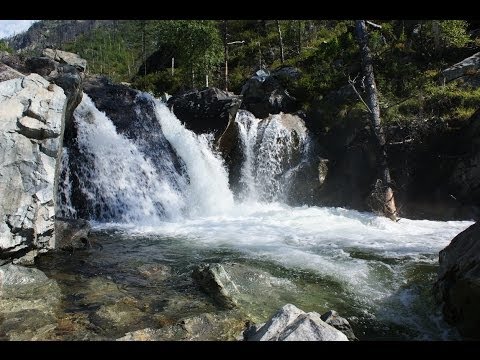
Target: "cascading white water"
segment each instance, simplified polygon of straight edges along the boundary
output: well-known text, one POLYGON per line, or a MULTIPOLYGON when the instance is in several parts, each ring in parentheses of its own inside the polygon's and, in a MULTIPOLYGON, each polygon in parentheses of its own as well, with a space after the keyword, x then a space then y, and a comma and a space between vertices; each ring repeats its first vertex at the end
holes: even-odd
POLYGON ((69 164, 69 155, 68 150, 65 146, 62 151, 61 166, 61 173, 59 178, 61 182, 58 184, 57 199, 57 203, 56 216, 59 217, 72 218, 76 218, 77 212, 75 208, 73 207, 71 199, 72 199, 72 189, 71 176, 69 164))
POLYGON ((240 182, 243 186, 241 193, 241 199, 251 201, 278 201, 285 202, 287 197, 291 179, 298 166, 308 155, 309 143, 310 139, 300 124, 285 124, 284 114, 277 114, 263 120, 256 119, 249 111, 240 110, 237 115, 236 120, 243 149, 244 161, 242 165, 240 182))
POLYGON ((173 148, 178 156, 182 159, 185 164, 185 168, 189 178, 189 182, 185 189, 186 198, 188 199, 188 214, 194 216, 202 216, 225 212, 232 208, 233 204, 233 195, 229 188, 228 179, 228 174, 223 163, 223 159, 213 151, 211 145, 213 138, 207 135, 197 135, 191 131, 185 128, 165 104, 153 98, 150 99, 155 102, 155 111, 165 137, 173 148))
MULTIPOLYGON (((135 141, 117 133, 116 128, 108 117, 97 109, 90 98, 86 94, 74 114, 78 130, 77 141, 80 152, 85 156, 87 161, 79 164, 79 186, 82 193, 93 206, 89 211, 93 213, 95 220, 134 223, 154 223, 166 219, 178 219, 187 216, 201 216, 225 212, 233 206, 233 195, 229 189, 227 172, 220 156, 211 149, 212 138, 207 135, 198 136, 186 129, 164 104, 147 94, 138 94, 153 103, 157 120, 160 124, 163 135, 175 153, 183 162, 182 172, 173 165, 172 157, 159 154, 146 154, 143 150, 142 140, 135 141)), ((63 180, 58 193, 63 194, 60 207, 62 215, 69 216, 75 211, 70 202, 71 192, 70 174, 68 168, 68 153, 66 153, 63 180)))
MULTIPOLYGON (((181 175, 173 171, 167 174, 160 174, 157 169, 152 163, 138 148, 134 142, 117 133, 114 125, 108 117, 97 109, 90 98, 84 93, 82 101, 75 111, 74 115, 76 120, 78 131, 77 139, 80 151, 91 160, 86 164, 80 164, 80 171, 82 175, 79 179, 81 191, 88 199, 97 201, 98 206, 97 213, 97 219, 102 220, 139 223, 148 222, 155 222, 164 217, 169 218, 177 218, 181 217, 186 207, 187 200, 184 194, 178 189, 186 186, 186 181, 181 175), (93 167, 89 167, 88 163, 94 163, 93 167)), ((164 168, 169 170, 174 167, 170 164, 166 164, 164 168)))
POLYGON ((244 160, 241 170, 241 175, 240 182, 243 186, 241 194, 241 199, 249 202, 256 201, 258 197, 255 176, 255 155, 254 148, 257 141, 257 134, 258 124, 260 120, 255 118, 250 112, 241 109, 237 114, 236 119, 237 125, 238 123, 239 134, 243 150, 244 160))

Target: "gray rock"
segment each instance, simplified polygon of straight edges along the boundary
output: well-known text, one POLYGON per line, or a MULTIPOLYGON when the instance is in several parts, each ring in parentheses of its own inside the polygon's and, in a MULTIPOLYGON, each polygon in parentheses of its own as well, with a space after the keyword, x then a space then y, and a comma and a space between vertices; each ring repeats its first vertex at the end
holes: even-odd
POLYGON ((91 229, 91 227, 88 221, 81 219, 56 219, 55 221, 56 243, 55 248, 60 249, 66 250, 83 249, 89 247, 90 244, 88 239, 91 229))
POLYGON ((225 130, 230 120, 234 120, 239 107, 241 103, 241 97, 217 88, 206 88, 201 90, 193 90, 183 94, 170 97, 167 103, 179 120, 189 129, 198 134, 203 133, 213 133, 217 139, 225 130))
POLYGON ((23 77, 24 75, 16 70, 2 63, 0 63, 0 82, 9 80, 20 77, 23 77))
POLYGON ((171 340, 190 341, 235 340, 235 334, 239 333, 243 327, 245 322, 242 314, 232 310, 216 314, 206 313, 181 319, 174 324, 165 326, 159 329, 148 328, 127 333, 116 341, 173 341, 171 340))
POLYGON ((144 277, 150 280, 155 281, 163 281, 170 277, 171 273, 171 269, 169 266, 161 264, 144 264, 139 267, 138 270, 144 277))
POLYGON ((80 71, 85 71, 87 64, 86 60, 81 58, 79 55, 72 53, 64 51, 58 50, 54 50, 49 48, 45 48, 43 52, 43 56, 50 58, 50 59, 76 67, 80 71))
POLYGON ((347 337, 341 332, 323 321, 318 313, 314 312, 306 313, 295 306, 291 304, 287 304, 278 311, 254 334, 247 339, 249 341, 348 341, 347 337))
POLYGON ((43 283, 48 281, 48 277, 41 271, 35 268, 31 268, 9 264, 0 267, 0 289, 10 288, 34 283, 43 283))
POLYGON ((442 71, 443 79, 446 82, 448 82, 467 75, 478 72, 480 69, 480 52, 475 54, 446 69, 442 71))
POLYGON ((36 73, 31 75, 0 82, 0 195, 0 256, 4 258, 12 257, 17 258, 34 255, 38 251, 43 252, 55 246, 54 224, 56 179, 61 154, 66 98, 62 89, 46 80, 36 73), (40 150, 44 145, 58 149, 57 153, 40 150))
POLYGON ((480 310, 478 306, 480 299, 480 222, 477 222, 456 236, 446 248, 439 252, 439 258, 440 266, 438 272, 438 277, 434 287, 437 299, 442 303, 442 310, 446 321, 456 326, 464 337, 480 340, 480 310))
POLYGON ((355 335, 351 326, 348 321, 344 318, 339 316, 335 310, 329 310, 329 311, 321 315, 321 319, 326 323, 332 326, 346 335, 349 341, 356 341, 359 339, 355 335))
POLYGON ((56 328, 57 323, 56 312, 60 303, 61 295, 61 291, 58 285, 54 280, 50 279, 41 271, 35 268, 31 268, 9 264, 0 267, 0 338, 7 340, 43 340, 51 338, 54 334, 53 330, 56 328))
POLYGON ((28 71, 39 74, 49 81, 61 87, 64 91, 67 98, 67 102, 65 120, 66 124, 65 125, 66 136, 72 136, 70 134, 73 130, 73 113, 75 109, 82 100, 83 92, 83 85, 84 75, 83 70, 67 63, 61 63, 53 58, 43 56, 28 58, 25 62, 25 66, 28 71))
POLYGON ((116 339, 116 341, 157 341, 161 340, 159 339, 161 331, 157 329, 147 328, 139 330, 138 330, 126 333, 123 337, 116 339))
POLYGON ((269 74, 263 70, 259 71, 244 84, 241 91, 243 98, 241 108, 250 111, 258 118, 265 118, 272 114, 277 114, 281 112, 290 113, 299 110, 299 106, 296 99, 288 93, 288 82, 295 81, 301 76, 299 69, 288 67, 284 67, 269 74))
POLYGON ((220 305, 228 309, 236 308, 237 304, 236 300, 232 297, 232 293, 238 292, 237 288, 228 275, 222 265, 218 264, 206 264, 196 267, 192 273, 192 277, 204 292, 208 294, 220 305))
MULTIPOLYGON (((327 161, 323 160, 320 155, 323 151, 306 127, 304 119, 295 114, 279 113, 267 117, 258 121, 256 136, 256 143, 253 147, 255 157, 259 158, 267 156, 269 147, 275 146, 275 158, 272 162, 277 164, 273 174, 263 181, 257 179, 259 193, 263 196, 274 196, 280 191, 284 192, 287 202, 291 205, 313 204, 319 190, 325 181, 328 168, 327 161), (275 144, 272 129, 281 128, 275 144), (285 183, 279 184, 278 180, 285 183)), ((229 169, 229 183, 234 192, 241 193, 244 187, 242 181, 242 166, 244 162, 244 145, 242 141, 241 128, 236 121, 231 121, 227 128, 218 141, 218 146, 224 158, 229 169)), ((247 110, 239 110, 237 117, 237 122, 250 121, 255 116, 247 110)), ((255 177, 264 170, 259 166, 260 162, 254 161, 253 173, 255 177)), ((274 200, 270 197, 263 200, 274 200)))

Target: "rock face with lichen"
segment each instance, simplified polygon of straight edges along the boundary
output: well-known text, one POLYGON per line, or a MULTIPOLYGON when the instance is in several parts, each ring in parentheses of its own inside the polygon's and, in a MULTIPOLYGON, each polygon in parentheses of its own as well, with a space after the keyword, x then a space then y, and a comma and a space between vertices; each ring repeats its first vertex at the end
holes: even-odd
POLYGON ((36 254, 55 247, 54 223, 56 183, 59 161, 61 155, 67 99, 62 89, 46 80, 38 74, 31 74, 27 76, 20 76, 0 83, 0 255, 0 259, 13 258, 15 262, 31 263, 36 254))

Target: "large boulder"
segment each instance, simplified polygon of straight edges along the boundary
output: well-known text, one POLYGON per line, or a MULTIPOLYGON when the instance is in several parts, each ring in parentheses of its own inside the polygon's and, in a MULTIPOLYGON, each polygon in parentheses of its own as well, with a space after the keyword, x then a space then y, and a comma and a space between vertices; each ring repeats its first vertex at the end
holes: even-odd
POLYGON ((192 273, 192 277, 202 290, 208 294, 221 306, 228 309, 236 308, 237 303, 231 294, 239 291, 228 275, 222 265, 218 264, 206 264, 196 267, 192 273))
POLYGON ((168 101, 168 105, 180 121, 184 123, 187 128, 197 133, 213 133, 218 138, 226 128, 229 121, 234 120, 241 102, 241 97, 232 94, 216 88, 206 88, 201 90, 193 90, 183 94, 171 97, 168 101))
POLYGON ((20 72, 20 73, 28 75, 29 71, 25 65, 25 63, 20 56, 19 56, 15 54, 11 54, 5 51, 0 51, 0 62, 20 72))
POLYGON ((73 53, 60 50, 56 50, 48 48, 43 50, 43 56, 44 56, 58 62, 67 64, 75 67, 80 71, 85 71, 87 64, 86 60, 81 58, 79 55, 73 53))
POLYGON ((272 114, 277 114, 281 112, 290 113, 299 110, 299 105, 296 99, 288 92, 288 84, 298 79, 301 75, 298 69, 291 67, 284 67, 270 73, 266 70, 261 69, 244 84, 241 91, 243 98, 241 108, 249 111, 254 114, 256 118, 265 118, 272 114))
POLYGON ((348 341, 346 335, 325 322, 321 318, 319 314, 315 312, 306 313, 295 306, 291 304, 287 304, 280 309, 255 333, 247 338, 248 341, 348 341))
POLYGON ((90 243, 88 239, 91 229, 91 227, 88 221, 81 219, 68 219, 64 218, 62 219, 58 218, 55 220, 56 242, 56 249, 68 250, 83 249, 89 247, 90 243))
MULTIPOLYGON (((28 58, 25 62, 26 69, 30 72, 39 74, 49 81, 61 87, 64 91, 67 98, 67 102, 65 118, 65 135, 67 138, 71 136, 73 119, 73 113, 75 109, 81 101, 83 95, 84 67, 74 65, 74 63, 63 62, 59 59, 53 56, 51 57, 44 56, 40 57, 34 57, 28 58)), ((69 54, 69 58, 80 59, 79 61, 86 64, 85 60, 78 57, 78 55, 71 53, 62 52, 60 53, 69 54)))
MULTIPOLYGON (((473 77, 478 78, 476 82, 478 87, 479 84, 478 81, 480 69, 480 52, 478 52, 473 55, 465 59, 442 71, 442 81, 447 82, 461 78, 469 78, 473 77)), ((463 79, 468 82, 472 82, 472 79, 463 79)))
POLYGON ((0 62, 0 82, 1 82, 23 76, 23 74, 5 64, 0 62))
POLYGON ((14 258, 18 261, 32 262, 37 252, 43 252, 53 248, 55 244, 54 221, 55 214, 56 182, 61 156, 65 117, 66 97, 62 89, 46 80, 36 73, 25 77, 20 77, 0 83, 0 195, 0 258, 14 258))
POLYGON ((229 169, 229 183, 234 192, 242 194, 252 186, 257 198, 266 201, 278 200, 285 201, 292 205, 313 204, 316 197, 325 180, 328 169, 328 161, 321 155, 323 151, 312 135, 307 129, 303 118, 297 114, 289 114, 281 113, 272 115, 260 120, 247 110, 240 110, 235 120, 230 121, 227 128, 218 141, 219 148, 229 169), (245 183, 245 179, 252 179, 251 183, 245 183))
POLYGON ((477 222, 456 236, 447 247, 439 253, 439 260, 440 266, 438 272, 438 277, 434 287, 437 298, 442 302, 442 310, 446 321, 456 326, 462 335, 467 338, 480 340, 480 309, 478 305, 480 302, 480 222, 477 222))

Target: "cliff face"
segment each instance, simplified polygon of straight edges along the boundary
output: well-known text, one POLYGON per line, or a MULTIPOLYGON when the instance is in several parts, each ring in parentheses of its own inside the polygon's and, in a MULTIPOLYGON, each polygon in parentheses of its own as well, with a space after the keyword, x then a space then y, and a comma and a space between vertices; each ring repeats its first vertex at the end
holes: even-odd
POLYGON ((2 56, 0 66, 0 263, 13 260, 14 263, 31 264, 38 253, 44 252, 55 247, 55 209, 57 188, 62 152, 64 132, 75 108, 81 100, 83 73, 67 62, 75 55, 70 53, 69 58, 61 63, 47 56, 27 59, 26 63, 16 63, 12 57, 2 56), (16 71, 5 63, 16 65, 16 71))
POLYGON ((61 152, 65 118, 66 96, 61 88, 49 82, 36 73, 25 77, 19 77, 0 83, 0 192, 2 196, 0 202, 0 258, 21 258, 23 263, 31 263, 38 252, 53 248, 55 244, 54 223, 55 212, 56 172, 61 152))
POLYGON ((16 50, 41 50, 48 47, 59 48, 64 43, 70 41, 83 34, 87 33, 96 28, 112 24, 114 20, 43 20, 33 24, 26 32, 16 35, 8 40, 10 46, 16 50))

